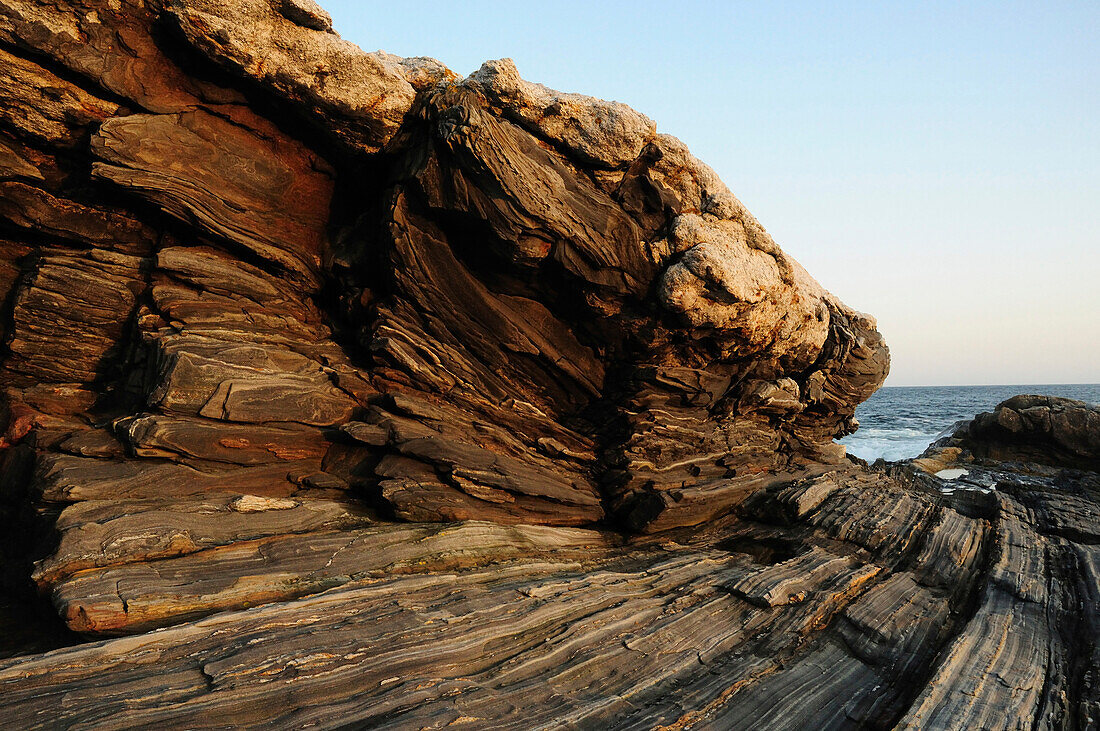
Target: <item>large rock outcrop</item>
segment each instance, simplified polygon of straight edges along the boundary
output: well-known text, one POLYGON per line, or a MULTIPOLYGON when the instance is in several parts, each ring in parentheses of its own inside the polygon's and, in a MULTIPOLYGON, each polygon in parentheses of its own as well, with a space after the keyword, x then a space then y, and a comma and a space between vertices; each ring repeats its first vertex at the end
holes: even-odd
POLYGON ((948 436, 936 441, 922 457, 922 461, 928 463, 1011 462, 1100 471, 1100 406, 1066 398, 1024 394, 1016 396, 997 405, 994 411, 978 414, 974 419, 958 424, 948 436))
POLYGON ((1005 706, 1040 725, 1084 726, 1097 715, 1096 646, 1070 643, 1065 627, 1095 631, 1096 542, 1046 529, 1016 497, 944 495, 915 478, 867 471, 848 462, 833 439, 855 429, 854 408, 884 381, 890 357, 872 318, 850 310, 783 252, 708 167, 630 107, 529 84, 506 59, 461 79, 437 62, 364 52, 334 34, 329 17, 312 0, 75 0, 0 0, 0 336, 0 492, 5 520, 3 626, 12 628, 0 674, 4 719, 13 726, 482 726, 680 727, 1005 726, 1005 706))

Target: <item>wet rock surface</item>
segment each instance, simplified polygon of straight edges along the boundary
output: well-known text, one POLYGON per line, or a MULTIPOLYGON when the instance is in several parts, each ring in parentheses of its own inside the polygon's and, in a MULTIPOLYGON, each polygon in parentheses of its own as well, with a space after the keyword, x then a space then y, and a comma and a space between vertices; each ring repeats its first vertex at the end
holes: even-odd
POLYGON ((324 10, 309 0, 0 2, 0 298, 0 508, 3 512, 0 701, 9 727, 233 727, 930 728, 1087 728, 1100 717, 1096 452, 1089 406, 1027 401, 1004 407, 1024 423, 1001 448, 1007 416, 975 421, 965 445, 983 490, 954 489, 910 466, 872 471, 849 462, 833 439, 854 430, 854 409, 883 383, 890 357, 872 318, 847 308, 785 254, 707 166, 629 107, 530 84, 504 59, 461 79, 435 61, 364 52, 337 37, 324 10), (1046 464, 1010 473, 1005 459, 1046 464))

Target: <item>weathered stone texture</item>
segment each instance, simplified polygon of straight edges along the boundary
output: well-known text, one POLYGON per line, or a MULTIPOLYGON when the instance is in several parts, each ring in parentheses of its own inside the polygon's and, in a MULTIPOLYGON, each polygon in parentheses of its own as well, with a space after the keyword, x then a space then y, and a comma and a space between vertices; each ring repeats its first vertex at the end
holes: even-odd
POLYGON ((491 61, 463 80, 434 60, 364 52, 334 33, 330 17, 313 0, 0 0, 0 590, 0 715, 6 727, 783 728, 1090 728, 1099 714, 1097 433, 1094 407, 1022 396, 975 420, 950 449, 988 468, 986 490, 941 491, 941 481, 907 466, 875 471, 849 462, 833 439, 855 429, 854 411, 886 378, 890 356, 872 317, 849 310, 789 257, 707 166, 629 106, 556 91, 522 80, 511 60, 491 61), (1007 473, 1002 460, 1046 463, 1007 473))

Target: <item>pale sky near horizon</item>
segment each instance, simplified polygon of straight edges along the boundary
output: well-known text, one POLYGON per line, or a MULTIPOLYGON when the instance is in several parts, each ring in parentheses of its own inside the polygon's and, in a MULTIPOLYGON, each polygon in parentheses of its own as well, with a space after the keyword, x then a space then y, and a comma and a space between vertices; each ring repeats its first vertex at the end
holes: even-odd
POLYGON ((486 59, 512 57, 525 78, 551 87, 625 102, 655 120, 660 131, 676 135, 716 171, 783 248, 848 305, 875 315, 892 351, 891 385, 1096 383, 1100 372, 1100 2, 677 2, 439 2, 365 3, 348 0, 321 0, 342 36, 369 50, 435 57, 460 74, 469 74, 486 59))

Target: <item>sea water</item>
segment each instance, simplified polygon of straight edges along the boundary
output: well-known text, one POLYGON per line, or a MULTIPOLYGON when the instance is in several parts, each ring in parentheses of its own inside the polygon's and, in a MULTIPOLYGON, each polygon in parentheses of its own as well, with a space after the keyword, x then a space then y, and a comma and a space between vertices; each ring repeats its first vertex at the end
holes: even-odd
POLYGON ((838 441, 848 447, 848 452, 870 462, 880 458, 892 461, 915 457, 925 450, 929 444, 959 421, 973 418, 978 412, 991 412, 998 403, 1019 394, 1036 394, 1065 397, 1100 404, 1100 384, 1050 385, 960 386, 928 387, 883 387, 857 408, 856 414, 861 426, 856 433, 838 441))

